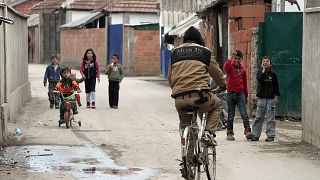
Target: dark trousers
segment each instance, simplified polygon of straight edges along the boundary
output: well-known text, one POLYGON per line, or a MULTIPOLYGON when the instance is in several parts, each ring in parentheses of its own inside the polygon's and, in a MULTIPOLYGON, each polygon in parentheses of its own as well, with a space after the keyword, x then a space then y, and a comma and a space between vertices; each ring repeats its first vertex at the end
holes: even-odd
POLYGON ((55 93, 53 92, 56 86, 57 82, 49 82, 48 91, 48 95, 50 103, 51 104, 55 104, 55 106, 59 106, 60 96, 58 93, 55 93))
POLYGON ((85 92, 88 93, 95 92, 96 82, 96 78, 91 78, 93 79, 86 79, 85 82, 85 92))
POLYGON ((233 130, 233 123, 235 115, 235 110, 236 106, 237 106, 240 112, 241 118, 242 116, 243 124, 245 129, 250 127, 249 119, 247 114, 246 107, 245 96, 243 92, 238 93, 228 92, 227 96, 228 114, 227 126, 227 130, 233 130))
POLYGON ((109 81, 109 105, 110 107, 117 106, 118 106, 119 94, 119 82, 117 81, 109 81))

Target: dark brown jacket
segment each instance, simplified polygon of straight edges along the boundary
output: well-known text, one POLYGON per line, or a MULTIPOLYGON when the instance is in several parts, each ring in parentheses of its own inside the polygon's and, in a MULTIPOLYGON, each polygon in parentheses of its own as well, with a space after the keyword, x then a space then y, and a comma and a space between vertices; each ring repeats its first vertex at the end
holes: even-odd
MULTIPOLYGON (((225 81, 223 77, 223 74, 218 64, 213 56, 211 56, 210 62, 209 66, 202 62, 197 60, 184 60, 174 63, 171 68, 171 62, 169 65, 168 73, 168 77, 169 83, 172 89, 172 97, 178 94, 190 91, 206 89, 210 89, 210 84, 211 80, 210 75, 219 87, 226 87, 225 81)), ((194 43, 186 43, 176 48, 188 46, 196 46, 203 47, 199 45, 194 43)), ((208 48, 204 47, 205 48, 209 50, 208 48)))

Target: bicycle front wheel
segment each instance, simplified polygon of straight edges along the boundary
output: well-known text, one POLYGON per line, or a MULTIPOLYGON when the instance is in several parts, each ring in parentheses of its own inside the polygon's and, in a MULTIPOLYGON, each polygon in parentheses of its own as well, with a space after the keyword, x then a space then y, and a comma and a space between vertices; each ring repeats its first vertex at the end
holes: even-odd
POLYGON ((189 180, 200 179, 200 166, 198 162, 198 149, 197 138, 197 134, 194 129, 190 128, 187 133, 186 137, 185 138, 185 146, 186 152, 185 156, 182 157, 184 166, 184 175, 185 179, 189 180))
POLYGON ((206 154, 206 164, 205 162, 206 172, 208 180, 215 180, 216 176, 216 150, 215 146, 213 147, 207 147, 205 148, 206 154))

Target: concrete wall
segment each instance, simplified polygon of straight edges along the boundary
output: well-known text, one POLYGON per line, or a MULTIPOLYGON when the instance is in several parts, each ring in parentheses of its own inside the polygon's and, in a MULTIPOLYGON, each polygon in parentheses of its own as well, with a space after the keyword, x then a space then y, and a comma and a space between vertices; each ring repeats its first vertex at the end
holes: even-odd
POLYGON ((312 144, 320 148, 320 120, 319 122, 320 113, 319 109, 320 103, 319 88, 320 90, 320 74, 319 76, 320 68, 320 50, 320 36, 319 38, 320 30, 320 11, 311 9, 310 7, 309 12, 306 8, 304 15, 303 36, 303 50, 302 73, 302 112, 303 134, 303 140, 312 144))
POLYGON ((15 21, 13 25, 4 24, 0 25, 0 94, 0 138, 0 142, 3 142, 6 138, 7 131, 6 127, 6 123, 14 120, 18 113, 27 101, 31 99, 30 83, 28 79, 28 70, 27 27, 27 20, 25 16, 21 16, 12 10, 8 9, 7 14, 5 8, 0 7, 0 15, 6 16, 15 21))
POLYGON ((68 23, 82 18, 88 15, 89 13, 90 15, 90 11, 74 11, 68 10, 66 13, 66 23, 68 23))
POLYGON ((115 24, 138 25, 144 23, 159 23, 159 15, 157 14, 136 13, 112 13, 114 14, 110 14, 111 20, 111 24, 115 24))
POLYGON ((91 29, 61 29, 61 64, 64 66, 68 66, 72 68, 79 68, 81 62, 85 52, 86 48, 93 48, 94 51, 100 64, 100 68, 105 71, 106 67, 106 45, 105 28, 95 28, 91 29))
POLYGON ((160 50, 159 39, 159 30, 138 30, 133 27, 125 26, 124 30, 123 55, 123 64, 124 70, 126 75, 132 76, 147 75, 160 75, 160 63, 159 61, 160 57, 159 48, 160 50))

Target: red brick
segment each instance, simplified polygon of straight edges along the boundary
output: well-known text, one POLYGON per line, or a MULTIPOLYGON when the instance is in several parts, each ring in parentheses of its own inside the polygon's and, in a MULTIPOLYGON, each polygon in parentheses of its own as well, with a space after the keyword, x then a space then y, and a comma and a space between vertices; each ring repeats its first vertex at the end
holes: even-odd
POLYGON ((265 16, 266 8, 264 5, 255 5, 255 8, 253 10, 253 15, 252 13, 253 17, 264 17, 265 16))
POLYGON ((248 43, 246 42, 244 43, 240 43, 238 49, 242 52, 244 56, 248 54, 247 53, 248 43))
POLYGON ((247 55, 251 55, 251 45, 252 47, 251 41, 249 42, 248 42, 247 46, 248 44, 247 49, 247 55))
POLYGON ((230 33, 232 33, 237 32, 239 29, 239 23, 237 22, 231 22, 229 23, 230 33))
POLYGON ((243 30, 238 32, 239 40, 239 42, 248 42, 252 40, 252 30, 250 29, 248 30, 243 30))
POLYGON ((241 29, 246 30, 244 29, 249 29, 255 27, 254 24, 254 18, 250 18, 252 17, 248 18, 243 18, 240 20, 241 24, 241 29))
POLYGON ((264 22, 264 17, 260 18, 262 17, 255 17, 254 20, 254 27, 259 27, 259 23, 262 22, 264 22))

